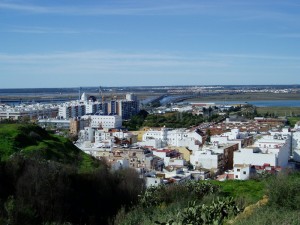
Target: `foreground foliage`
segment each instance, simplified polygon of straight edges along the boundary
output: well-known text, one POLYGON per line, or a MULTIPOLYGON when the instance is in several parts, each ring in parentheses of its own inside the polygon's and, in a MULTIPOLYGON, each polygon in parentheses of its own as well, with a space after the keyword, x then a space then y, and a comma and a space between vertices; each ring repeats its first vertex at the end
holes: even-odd
POLYGON ((139 204, 127 213, 123 210, 119 211, 114 224, 136 225, 141 224, 181 225, 194 224, 231 224, 244 225, 292 224, 300 224, 300 216, 299 212, 300 206, 300 173, 288 171, 286 171, 277 175, 262 179, 243 181, 228 181, 224 182, 208 181, 190 182, 182 184, 149 188, 140 198, 139 204), (267 199, 264 204, 256 204, 261 199, 267 199), (243 212, 244 208, 248 209, 251 204, 252 211, 243 212), (240 216, 236 217, 237 213, 240 216))
POLYGON ((142 192, 142 183, 135 171, 129 170, 122 170, 112 174, 104 165, 101 169, 96 169, 92 172, 84 173, 78 173, 75 167, 68 166, 52 161, 38 161, 34 159, 29 159, 22 156, 17 156, 7 161, 0 163, 0 224, 9 224, 13 225, 22 224, 27 225, 41 224, 47 222, 59 223, 70 222, 70 224, 107 224, 108 220, 112 218, 122 206, 128 207, 137 202, 138 198, 137 193, 142 192))
POLYGON ((126 210, 138 201, 138 195, 143 189, 143 182, 138 178, 138 174, 133 170, 122 170, 112 173, 106 163, 89 156, 74 146, 69 140, 49 133, 34 124, 0 124, 0 224, 19 225, 49 224, 53 225, 74 224, 108 224, 123 206, 126 210))
POLYGON ((114 224, 197 224, 212 224, 214 223, 218 224, 227 218, 236 215, 239 211, 238 207, 233 198, 231 197, 218 197, 220 190, 219 186, 206 181, 192 181, 182 184, 175 184, 168 186, 149 187, 144 194, 140 196, 139 204, 131 211, 127 214, 123 211, 119 212, 119 213, 114 224))
POLYGON ((300 173, 298 172, 285 171, 275 176, 271 177, 265 182, 266 186, 266 192, 268 199, 268 204, 261 207, 256 207, 253 213, 249 215, 237 220, 234 224, 241 225, 275 225, 280 224, 293 225, 300 224, 300 173))

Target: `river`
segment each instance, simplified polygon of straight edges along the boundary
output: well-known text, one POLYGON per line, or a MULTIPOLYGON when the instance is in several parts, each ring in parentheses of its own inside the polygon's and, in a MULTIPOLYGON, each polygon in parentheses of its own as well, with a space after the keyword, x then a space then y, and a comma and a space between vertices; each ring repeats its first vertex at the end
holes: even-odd
MULTIPOLYGON (((263 100, 259 101, 249 101, 246 103, 259 107, 300 107, 300 100, 263 100)), ((218 105, 229 105, 240 104, 244 104, 247 102, 239 101, 209 101, 218 105)), ((197 102, 198 103, 197 101, 193 101, 193 103, 197 102)))

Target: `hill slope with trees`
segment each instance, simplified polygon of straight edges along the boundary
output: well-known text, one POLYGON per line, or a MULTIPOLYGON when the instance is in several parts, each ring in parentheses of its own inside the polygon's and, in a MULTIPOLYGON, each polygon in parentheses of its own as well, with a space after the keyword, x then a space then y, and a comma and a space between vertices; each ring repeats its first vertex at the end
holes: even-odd
POLYGON ((96 160, 83 152, 73 145, 68 139, 49 133, 39 126, 32 124, 0 124, 0 160, 4 161, 8 159, 13 155, 21 155, 25 157, 36 158, 36 159, 53 161, 67 165, 71 165, 77 167, 82 172, 90 171, 102 165, 96 160))
POLYGON ((0 224, 19 225, 35 225, 39 224, 48 225, 71 225, 122 224, 126 225, 155 224, 196 224, 260 224, 300 224, 300 173, 285 171, 275 176, 263 177, 245 181, 227 181, 223 182, 211 181, 191 181, 181 184, 174 184, 145 190, 143 181, 134 170, 129 169, 112 172, 105 161, 95 159, 76 148, 69 140, 49 133, 36 125, 28 124, 0 124, 0 224))
POLYGON ((109 224, 113 219, 116 213, 123 207, 127 209, 137 202, 138 195, 143 189, 143 183, 134 170, 122 170, 115 172, 110 171, 105 161, 98 160, 86 154, 73 145, 69 140, 49 133, 36 125, 28 124, 0 124, 0 224, 18 225, 53 224, 109 224))

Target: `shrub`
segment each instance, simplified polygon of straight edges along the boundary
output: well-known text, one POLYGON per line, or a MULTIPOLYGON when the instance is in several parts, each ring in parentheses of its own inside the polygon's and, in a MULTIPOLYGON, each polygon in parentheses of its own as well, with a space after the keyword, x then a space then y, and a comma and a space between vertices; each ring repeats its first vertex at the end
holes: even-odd
POLYGON ((296 173, 288 175, 287 173, 282 173, 277 176, 272 178, 267 185, 269 200, 269 204, 276 207, 282 207, 290 209, 300 209, 300 174, 296 173))

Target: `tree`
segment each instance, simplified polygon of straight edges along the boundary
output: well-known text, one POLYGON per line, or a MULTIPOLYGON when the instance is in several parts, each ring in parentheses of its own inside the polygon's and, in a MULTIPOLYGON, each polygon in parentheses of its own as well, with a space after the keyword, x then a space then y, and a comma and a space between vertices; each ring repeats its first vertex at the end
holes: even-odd
POLYGON ((208 129, 206 131, 207 138, 206 141, 209 142, 210 142, 211 138, 211 131, 212 130, 208 129))

